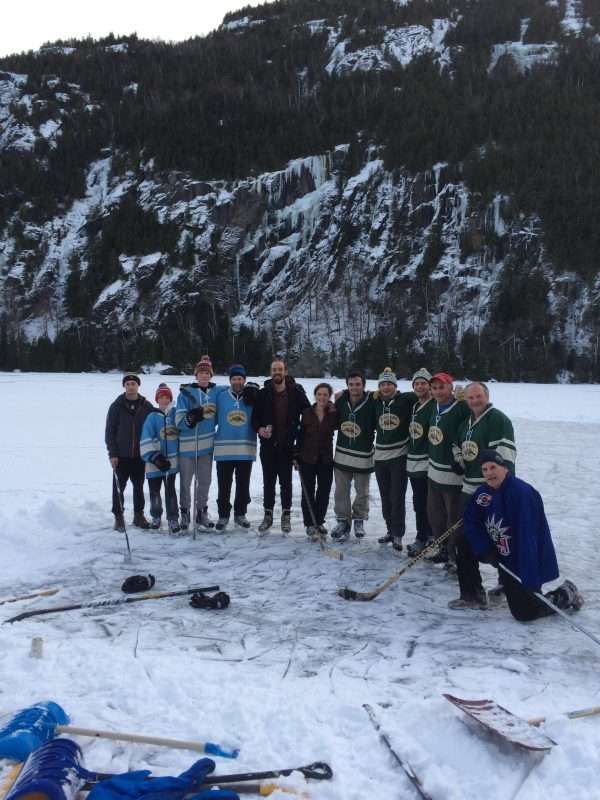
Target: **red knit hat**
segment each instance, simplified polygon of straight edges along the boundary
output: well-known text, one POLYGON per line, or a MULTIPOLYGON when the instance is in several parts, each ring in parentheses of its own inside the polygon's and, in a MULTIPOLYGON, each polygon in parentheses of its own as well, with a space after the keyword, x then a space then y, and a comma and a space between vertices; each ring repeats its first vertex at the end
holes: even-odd
POLYGON ((431 378, 429 382, 431 383, 436 380, 442 383, 446 384, 453 385, 453 379, 448 373, 444 372, 436 372, 431 378))
POLYGON ((161 383, 158 387, 155 394, 155 400, 157 403, 161 396, 167 396, 171 402, 173 399, 173 395, 171 390, 166 383, 161 383))
POLYGON ((200 371, 205 371, 209 372, 211 377, 212 377, 214 373, 211 358, 207 355, 202 355, 199 361, 196 365, 194 369, 194 376, 200 371))

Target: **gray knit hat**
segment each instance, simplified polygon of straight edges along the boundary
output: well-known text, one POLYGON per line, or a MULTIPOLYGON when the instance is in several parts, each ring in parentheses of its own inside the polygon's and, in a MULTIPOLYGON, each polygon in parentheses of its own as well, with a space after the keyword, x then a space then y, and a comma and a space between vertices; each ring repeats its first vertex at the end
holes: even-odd
POLYGON ((430 372, 425 368, 421 368, 416 371, 412 377, 412 386, 414 383, 417 379, 422 379, 428 382, 431 380, 432 376, 430 372))
POLYGON ((384 382, 388 382, 392 383, 397 386, 397 380, 396 376, 391 367, 384 367, 384 370, 380 374, 378 378, 378 385, 384 382))

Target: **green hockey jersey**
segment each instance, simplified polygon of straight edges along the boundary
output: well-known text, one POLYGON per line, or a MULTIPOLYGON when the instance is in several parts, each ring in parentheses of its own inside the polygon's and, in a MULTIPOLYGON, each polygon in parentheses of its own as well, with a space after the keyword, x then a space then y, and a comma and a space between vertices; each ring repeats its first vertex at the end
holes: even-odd
POLYGON ((461 475, 456 473, 452 468, 453 464, 459 463, 458 458, 457 436, 459 425, 471 414, 467 405, 464 401, 454 400, 448 407, 440 411, 438 404, 434 401, 430 419, 428 435, 428 477, 431 483, 437 488, 444 491, 461 491, 463 479, 461 475))
POLYGON ((508 464, 510 471, 515 474, 516 447, 513 426, 509 418, 502 412, 495 408, 490 404, 476 421, 472 415, 461 423, 457 432, 457 444, 460 448, 463 465, 465 472, 462 490, 464 494, 473 494, 484 481, 478 459, 479 453, 484 449, 490 449, 497 450, 508 464))
POLYGON ((434 398, 430 398, 422 403, 418 401, 413 404, 409 429, 409 437, 407 461, 407 472, 412 477, 418 477, 427 478, 429 458, 429 449, 428 434, 432 410, 435 404, 434 398))
POLYGON ((370 392, 366 392, 362 400, 355 405, 351 405, 348 392, 346 389, 335 403, 339 416, 339 423, 334 460, 334 466, 339 469, 351 472, 371 472, 374 467, 374 437, 376 424, 375 413, 375 402, 370 392))
POLYGON ((412 392, 401 393, 397 392, 387 401, 376 391, 373 396, 375 408, 376 431, 374 461, 389 461, 398 459, 407 455, 409 439, 409 426, 411 418, 411 410, 417 396, 412 392))

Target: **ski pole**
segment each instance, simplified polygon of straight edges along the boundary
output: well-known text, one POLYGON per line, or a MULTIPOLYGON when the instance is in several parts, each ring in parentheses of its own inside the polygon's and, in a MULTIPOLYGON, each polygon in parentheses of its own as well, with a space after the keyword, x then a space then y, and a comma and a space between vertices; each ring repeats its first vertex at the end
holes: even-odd
POLYGON ((122 520, 123 520, 124 532, 127 548, 127 552, 124 557, 124 561, 127 563, 131 563, 132 559, 131 551, 125 519, 123 501, 115 467, 113 467, 113 473, 114 483, 118 499, 120 512, 122 520))
POLYGON ((524 587, 529 593, 535 596, 556 613, 562 617, 576 630, 582 633, 600 646, 600 640, 593 634, 573 621, 569 615, 559 608, 540 592, 531 589, 524 584, 520 577, 513 572, 500 561, 497 566, 501 569, 524 587))
MULTIPOLYGON (((300 465, 298 465, 298 473, 304 498, 310 514, 315 530, 319 527, 316 521, 316 518, 313 506, 308 494, 302 474, 300 465)), ((323 538, 320 534, 319 536, 319 543, 321 551, 323 554, 338 560, 343 560, 344 555, 343 552, 333 549, 324 547, 323 538)))

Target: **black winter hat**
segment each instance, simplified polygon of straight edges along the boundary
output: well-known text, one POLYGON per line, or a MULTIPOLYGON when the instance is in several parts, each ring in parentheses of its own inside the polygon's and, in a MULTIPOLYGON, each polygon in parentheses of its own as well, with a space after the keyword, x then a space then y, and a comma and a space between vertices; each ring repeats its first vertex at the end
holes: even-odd
POLYGON ((482 450, 479 455, 479 464, 482 465, 487 462, 493 462, 501 466, 508 467, 507 463, 500 453, 496 450, 489 448, 482 450))
POLYGON ((138 386, 142 385, 141 384, 141 380, 137 374, 133 373, 129 373, 125 374, 122 380, 122 385, 124 386, 126 382, 132 380, 137 382, 138 386))

